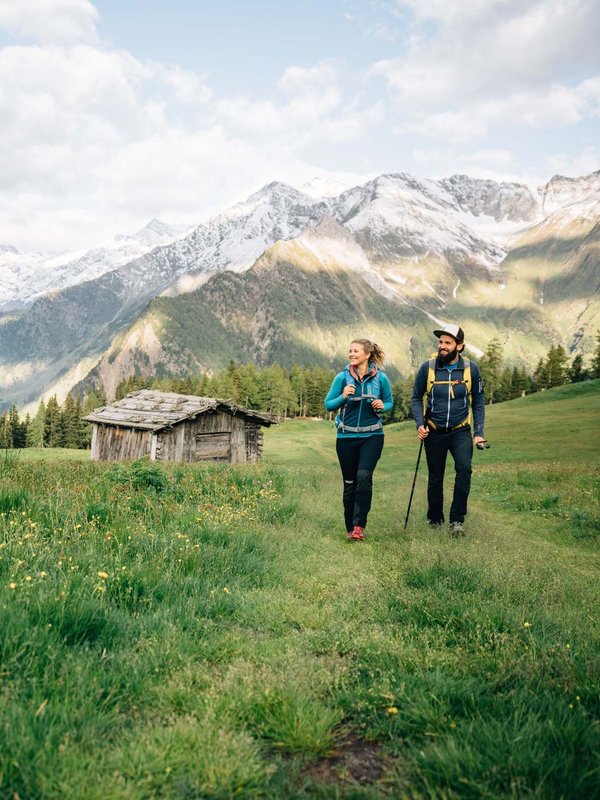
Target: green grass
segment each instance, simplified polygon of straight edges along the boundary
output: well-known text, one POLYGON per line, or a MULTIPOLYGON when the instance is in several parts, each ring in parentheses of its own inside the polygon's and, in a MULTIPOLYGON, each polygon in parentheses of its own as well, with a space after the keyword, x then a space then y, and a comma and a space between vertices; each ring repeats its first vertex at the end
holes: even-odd
POLYGON ((27 449, 7 450, 0 450, 0 463, 8 461, 49 461, 51 462, 69 460, 67 461, 89 461, 91 451, 80 449, 54 448, 25 448, 27 449))
POLYGON ((486 431, 493 448, 476 455, 467 536, 459 541, 425 527, 425 472, 423 464, 406 533, 403 523, 419 445, 411 423, 388 426, 384 454, 375 475, 375 500, 364 545, 346 543, 341 512, 341 483, 330 422, 290 422, 267 431, 264 463, 255 467, 96 464, 50 455, 51 461, 10 458, 0 460, 0 797, 15 798, 364 798, 594 798, 599 784, 599 511, 596 425, 600 395, 597 381, 491 407, 486 431))

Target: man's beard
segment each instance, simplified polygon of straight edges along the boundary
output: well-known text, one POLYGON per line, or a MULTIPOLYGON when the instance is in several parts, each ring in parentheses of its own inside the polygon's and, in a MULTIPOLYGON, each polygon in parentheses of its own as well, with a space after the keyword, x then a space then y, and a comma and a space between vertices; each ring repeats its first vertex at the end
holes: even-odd
POLYGON ((442 353, 440 349, 438 349, 438 355, 439 359, 443 364, 447 364, 454 360, 457 354, 457 347, 456 344, 452 351, 446 353, 442 353))

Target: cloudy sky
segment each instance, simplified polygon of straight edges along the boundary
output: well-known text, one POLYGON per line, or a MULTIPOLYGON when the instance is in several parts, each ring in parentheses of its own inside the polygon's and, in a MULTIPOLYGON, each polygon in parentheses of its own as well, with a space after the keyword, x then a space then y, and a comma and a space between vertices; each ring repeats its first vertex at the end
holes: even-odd
POLYGON ((404 171, 432 178, 458 173, 539 184, 558 173, 577 177, 600 168, 600 3, 591 0, 344 0, 0 0, 0 242, 29 251, 89 246, 116 232, 133 233, 154 216, 169 222, 197 223, 274 179, 299 185, 316 176, 354 184, 379 173, 404 171))

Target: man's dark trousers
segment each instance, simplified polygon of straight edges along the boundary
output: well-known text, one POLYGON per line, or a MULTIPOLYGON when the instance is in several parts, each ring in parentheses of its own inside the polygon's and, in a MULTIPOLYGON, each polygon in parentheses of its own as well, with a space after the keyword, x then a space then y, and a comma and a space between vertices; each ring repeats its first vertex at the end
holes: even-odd
POLYGON ((470 424, 450 431, 444 431, 430 427, 429 434, 424 442, 429 473, 428 484, 428 507, 427 518, 431 524, 444 523, 443 502, 443 486, 447 455, 449 451, 454 459, 456 473, 455 478, 453 498, 450 510, 450 522, 463 522, 467 511, 467 502, 471 484, 473 445, 470 424))

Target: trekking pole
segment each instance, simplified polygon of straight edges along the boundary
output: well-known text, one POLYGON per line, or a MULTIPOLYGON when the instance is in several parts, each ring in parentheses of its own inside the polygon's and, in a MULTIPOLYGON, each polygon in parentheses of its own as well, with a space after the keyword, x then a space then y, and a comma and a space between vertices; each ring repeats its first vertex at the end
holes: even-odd
POLYGON ((420 439, 420 444, 414 477, 411 490, 406 516, 404 524, 404 530, 406 530, 408 520, 413 497, 421 456, 423 448, 424 440, 420 439))

